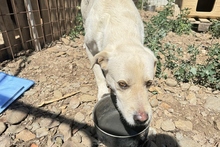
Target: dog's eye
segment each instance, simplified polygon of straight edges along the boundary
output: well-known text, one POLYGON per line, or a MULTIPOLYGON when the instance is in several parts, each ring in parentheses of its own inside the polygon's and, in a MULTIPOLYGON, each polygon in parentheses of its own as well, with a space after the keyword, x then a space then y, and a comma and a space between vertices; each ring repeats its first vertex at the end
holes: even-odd
POLYGON ((150 80, 145 83, 146 87, 150 87, 152 85, 153 81, 151 80, 150 80))
POLYGON ((120 88, 124 89, 128 88, 128 84, 124 81, 119 81, 118 84, 120 87, 120 88))

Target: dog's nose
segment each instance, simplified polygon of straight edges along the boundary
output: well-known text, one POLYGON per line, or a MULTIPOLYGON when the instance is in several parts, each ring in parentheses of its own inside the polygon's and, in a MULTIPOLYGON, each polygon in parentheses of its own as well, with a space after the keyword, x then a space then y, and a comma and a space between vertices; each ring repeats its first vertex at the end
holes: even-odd
POLYGON ((136 113, 133 117, 133 118, 136 124, 143 124, 147 121, 149 117, 147 113, 143 112, 140 112, 136 113))

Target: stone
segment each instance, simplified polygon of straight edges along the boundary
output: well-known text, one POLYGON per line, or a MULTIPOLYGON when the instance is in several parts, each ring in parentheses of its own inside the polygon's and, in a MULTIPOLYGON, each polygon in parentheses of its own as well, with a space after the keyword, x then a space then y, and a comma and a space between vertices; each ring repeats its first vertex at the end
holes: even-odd
POLYGON ((87 137, 89 136, 85 137, 82 137, 82 144, 86 147, 92 147, 93 145, 91 138, 93 137, 87 137))
POLYGON ((179 140, 183 139, 183 134, 179 132, 177 132, 176 135, 175 135, 177 140, 179 140))
POLYGON ((192 137, 194 141, 196 141, 201 144, 205 144, 206 140, 206 138, 204 134, 205 133, 198 133, 193 136, 192 137))
POLYGON ((77 142, 75 142, 72 140, 68 140, 65 142, 64 143, 62 146, 63 147, 73 147, 73 145, 76 147, 85 147, 85 145, 81 143, 77 142))
POLYGON ((169 131, 174 131, 175 130, 175 126, 173 122, 174 121, 168 120, 166 120, 162 122, 161 125, 161 129, 163 129, 163 130, 168 132, 169 131))
POLYGON ((39 123, 39 124, 42 128, 44 127, 47 128, 45 127, 49 128, 52 128, 57 126, 61 123, 59 121, 49 118, 46 118, 42 119, 39 123))
POLYGON ((166 109, 170 109, 172 107, 170 105, 164 102, 163 101, 160 105, 161 108, 166 109))
POLYGON ((174 121, 176 128, 180 129, 184 131, 192 131, 192 126, 193 128, 192 122, 188 121, 180 120, 176 121, 174 121))
POLYGON ((49 48, 48 47, 47 52, 49 52, 54 53, 59 52, 59 48, 55 47, 57 46, 53 46, 49 48))
POLYGON ((51 110, 51 113, 53 113, 53 117, 51 118, 54 118, 61 114, 62 110, 61 112, 61 109, 55 106, 52 106, 50 110, 51 110))
POLYGON ((190 138, 188 138, 184 137, 183 139, 179 140, 179 143, 180 147, 201 147, 201 145, 195 141, 190 138))
POLYGON ((38 122, 33 122, 32 125, 32 129, 30 130, 34 131, 40 128, 40 126, 38 122))
POLYGON ((68 107, 72 109, 76 109, 80 104, 80 100, 78 98, 74 97, 73 96, 70 100, 68 107))
POLYGON ((190 101, 190 105, 196 105, 197 103, 197 98, 195 97, 191 99, 190 99, 189 103, 190 101))
POLYGON ((206 117, 208 114, 204 111, 200 113, 202 114, 201 115, 204 117, 206 117))
POLYGON ((96 97, 89 95, 85 94, 80 96, 80 100, 83 102, 88 102, 97 100, 96 99, 96 97))
POLYGON ((150 92, 155 93, 162 94, 163 93, 160 87, 151 86, 149 89, 150 92))
POLYGON ((191 105, 196 105, 197 98, 196 97, 195 93, 193 92, 189 92, 189 93, 186 97, 187 100, 189 101, 191 105))
POLYGON ((151 106, 154 107, 158 106, 158 102, 159 103, 157 99, 155 98, 153 98, 150 102, 151 106))
POLYGON ((220 112, 220 98, 214 97, 210 97, 206 99, 206 101, 205 105, 204 105, 206 109, 210 109, 215 111, 220 112))
POLYGON ((20 139, 26 142, 27 141, 34 139, 36 136, 35 134, 26 129, 23 130, 17 134, 16 133, 16 138, 20 139))
POLYGON ((61 38, 61 41, 66 45, 70 44, 70 40, 66 38, 61 38))
POLYGON ((74 120, 80 122, 81 122, 85 119, 85 115, 83 113, 79 112, 78 111, 74 117, 74 120))
POLYGON ((10 147, 11 146, 10 143, 10 138, 12 138, 8 135, 2 135, 4 136, 0 136, 0 147, 10 147))
POLYGON ((166 86, 165 85, 164 90, 172 93, 177 93, 177 88, 175 87, 166 86))
POLYGON ((58 128, 58 130, 59 130, 62 135, 63 133, 64 138, 64 142, 68 140, 71 136, 72 132, 71 134, 71 129, 70 124, 66 123, 61 123, 58 128))
POLYGON ((75 88, 79 88, 80 87, 80 83, 78 82, 74 83, 73 82, 71 86, 73 86, 75 88))
POLYGON ((161 125, 163 121, 163 119, 158 119, 155 124, 155 128, 158 129, 162 128, 161 127, 161 125))
POLYGON ((190 86, 189 90, 194 92, 198 92, 200 88, 200 87, 193 85, 191 86, 190 86))
MULTIPOLYGON (((168 110, 164 110, 164 114, 169 117, 172 117, 172 115, 168 110)), ((169 108, 169 110, 170 110, 170 109, 169 108)))
POLYGON ((83 129, 81 129, 83 130, 79 132, 81 137, 82 137, 82 144, 86 147, 91 147, 93 145, 92 141, 92 137, 91 137, 89 132, 83 129))
POLYGON ((80 90, 80 92, 84 93, 88 93, 91 89, 88 87, 81 87, 80 90))
POLYGON ((171 87, 173 87, 177 86, 177 81, 173 79, 169 78, 168 79, 167 78, 165 82, 166 84, 167 85, 171 87))
POLYGON ((181 85, 181 89, 184 91, 186 91, 190 88, 190 84, 188 83, 182 83, 181 85))
POLYGON ((13 125, 9 126, 5 133, 6 134, 16 134, 25 129, 26 128, 22 125, 13 125))
POLYGON ((24 120, 28 115, 29 111, 28 109, 24 108, 20 108, 13 110, 9 110, 6 114, 6 118, 8 123, 14 125, 12 124, 17 124, 24 120))
POLYGON ((36 130, 36 137, 39 138, 44 137, 42 136, 47 136, 48 134, 49 133, 47 128, 40 128, 36 130))
POLYGON ((4 122, 0 122, 0 135, 6 130, 6 126, 4 122))
POLYGON ((61 91, 57 90, 55 90, 54 93, 54 97, 57 98, 61 98, 63 95, 61 91))

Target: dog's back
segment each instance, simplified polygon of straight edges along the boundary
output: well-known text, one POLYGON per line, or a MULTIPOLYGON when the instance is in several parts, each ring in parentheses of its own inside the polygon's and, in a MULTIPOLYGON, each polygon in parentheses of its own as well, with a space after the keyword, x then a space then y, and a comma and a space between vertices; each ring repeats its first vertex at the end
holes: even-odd
MULTIPOLYGON (((134 41, 139 42, 143 44, 144 38, 144 30, 143 23, 141 19, 140 15, 134 4, 132 0, 89 0, 91 1, 86 0, 82 0, 81 9, 84 21, 84 25, 87 35, 88 36, 93 36, 93 39, 99 44, 97 44, 99 51, 103 50, 104 46, 105 48, 108 42, 113 42, 111 43, 124 42, 119 39, 134 41), (132 36, 132 40, 130 39, 132 36), (128 40, 127 37, 129 37, 129 38, 128 40)), ((85 38, 85 43, 91 42, 91 40, 87 40, 87 38, 85 38)))

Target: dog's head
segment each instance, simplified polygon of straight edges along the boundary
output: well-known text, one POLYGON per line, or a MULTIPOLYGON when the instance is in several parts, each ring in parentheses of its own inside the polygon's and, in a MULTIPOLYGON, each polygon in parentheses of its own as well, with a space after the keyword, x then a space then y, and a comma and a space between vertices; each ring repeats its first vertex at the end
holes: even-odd
POLYGON ((122 115, 127 122, 129 124, 133 126, 138 125, 145 125, 149 124, 152 116, 152 110, 148 98, 148 90, 151 85, 152 84, 156 68, 156 59, 153 53, 147 48, 135 50, 131 52, 126 52, 126 50, 115 50, 111 52, 103 51, 99 53, 94 56, 94 64, 96 63, 100 65, 105 75, 107 83, 116 96, 117 100, 117 106, 122 115))

